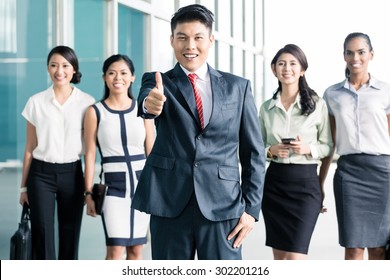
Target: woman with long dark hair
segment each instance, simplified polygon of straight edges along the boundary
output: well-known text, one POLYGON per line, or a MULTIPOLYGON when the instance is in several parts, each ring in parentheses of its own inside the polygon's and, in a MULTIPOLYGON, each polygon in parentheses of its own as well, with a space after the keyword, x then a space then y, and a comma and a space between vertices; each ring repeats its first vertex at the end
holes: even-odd
POLYGON ((298 46, 292 44, 288 44, 278 51, 271 62, 271 68, 278 81, 278 87, 272 98, 263 103, 260 110, 260 120, 267 157, 271 161, 266 173, 262 208, 266 229, 266 245, 272 247, 274 259, 305 259, 308 251, 311 238, 319 213, 327 211, 322 204, 324 196, 323 187, 329 164, 326 160, 321 166, 319 176, 317 172, 317 166, 331 153, 332 143, 327 109, 325 103, 308 84, 305 77, 305 73, 308 67, 306 56, 298 46))

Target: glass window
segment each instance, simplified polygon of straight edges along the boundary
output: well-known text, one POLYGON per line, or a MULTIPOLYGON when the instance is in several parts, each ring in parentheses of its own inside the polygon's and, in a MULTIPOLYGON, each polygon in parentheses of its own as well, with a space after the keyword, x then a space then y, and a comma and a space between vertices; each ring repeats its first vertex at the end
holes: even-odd
POLYGON ((155 8, 158 12, 159 10, 159 14, 165 14, 169 16, 172 16, 175 11, 175 2, 173 1, 169 1, 153 0, 152 2, 153 8, 155 8))
POLYGON ((223 71, 229 72, 231 71, 230 66, 231 59, 230 56, 230 45, 220 41, 218 41, 216 42, 217 52, 217 69, 223 71))
POLYGON ((254 89, 253 88, 254 91, 255 101, 258 108, 259 108, 261 104, 265 97, 264 95, 263 88, 263 65, 264 61, 263 56, 259 55, 255 55, 255 75, 257 75, 253 78, 255 79, 255 84, 253 85, 254 89))
POLYGON ((232 27, 233 29, 233 36, 235 40, 239 41, 243 41, 243 31, 244 33, 243 24, 244 20, 243 11, 243 0, 234 0, 233 3, 232 11, 233 15, 233 21, 234 23, 232 27))
POLYGON ((219 1, 218 4, 216 12, 216 30, 222 34, 226 36, 231 36, 231 15, 230 17, 231 12, 231 8, 230 1, 219 1))
POLYGON ((262 2, 264 1, 255 1, 255 16, 254 23, 256 32, 255 33, 255 44, 257 48, 261 48, 263 45, 264 44, 263 39, 263 6, 262 2))
POLYGON ((252 87, 252 91, 255 84, 254 83, 254 56, 252 52, 246 51, 245 54, 245 73, 244 71, 245 78, 249 79, 251 81, 252 87))
POLYGON ((233 50, 233 58, 232 73, 239 76, 243 76, 244 67, 242 66, 244 65, 243 58, 244 58, 242 49, 237 47, 234 47, 233 50))
POLYGON ((206 7, 212 12, 215 14, 215 0, 200 0, 200 4, 205 6, 206 7))
POLYGON ((194 0, 180 0, 176 1, 178 2, 178 7, 183 7, 189 5, 194 4, 197 2, 194 0))
POLYGON ((16 35, 17 35, 16 24, 17 20, 16 15, 16 2, 9 0, 5 0, 0 3, 0 18, 2 19, 2 23, 0 26, 0 52, 7 53, 16 53, 17 48, 16 35))
POLYGON ((172 48, 170 42, 171 31, 170 22, 164 21, 166 20, 155 19, 155 28, 153 32, 154 36, 153 41, 158 43, 158 47, 152 50, 156 52, 153 63, 153 67, 152 71, 160 71, 165 72, 172 68, 174 63, 176 63, 174 57, 174 53, 172 48))
POLYGON ((254 21, 254 5, 253 0, 246 0, 244 3, 245 8, 244 11, 245 16, 244 19, 244 39, 247 44, 253 45, 254 43, 254 25, 253 27, 254 21))
POLYGON ((105 59, 105 32, 104 25, 105 21, 104 16, 104 1, 88 0, 79 0, 74 2, 74 39, 75 44, 74 49, 79 59, 80 69, 82 76, 81 82, 76 86, 84 91, 94 96, 96 100, 100 100, 103 96, 102 66, 105 59))
POLYGON ((0 8, 0 13, 2 20, 4 14, 7 23, 0 30, 0 38, 10 38, 12 42, 6 44, 2 44, 0 48, 0 90, 2 97, 0 104, 0 144, 0 163, 11 160, 17 160, 15 163, 20 166, 23 158, 25 143, 26 122, 21 113, 29 97, 34 94, 45 89, 49 84, 49 80, 46 68, 46 58, 48 53, 52 46, 48 44, 48 39, 53 32, 52 28, 48 20, 52 16, 53 1, 38 1, 33 3, 22 0, 17 0, 16 5, 14 0, 1 1, 0 8), (15 32, 13 35, 9 32, 15 32), (42 13, 46 10, 46 14, 42 13))
POLYGON ((209 50, 209 52, 207 62, 211 67, 216 68, 216 43, 215 41, 213 45, 209 50))
POLYGON ((128 55, 133 62, 135 69, 136 79, 133 86, 133 93, 135 97, 137 97, 140 89, 142 75, 143 75, 145 67, 145 55, 147 55, 145 52, 146 49, 144 40, 146 32, 145 29, 144 14, 136 10, 127 7, 119 4, 118 11, 118 49, 119 53, 128 55))

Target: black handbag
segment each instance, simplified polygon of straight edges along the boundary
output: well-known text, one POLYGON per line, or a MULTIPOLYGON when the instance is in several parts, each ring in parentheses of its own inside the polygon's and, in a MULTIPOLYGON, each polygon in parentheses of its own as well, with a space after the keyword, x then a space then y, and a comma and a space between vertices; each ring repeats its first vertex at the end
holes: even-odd
POLYGON ((11 238, 10 241, 10 260, 28 260, 32 259, 32 242, 30 224, 30 209, 27 203, 23 204, 23 209, 19 226, 17 230, 11 238))
POLYGON ((389 238, 386 246, 385 257, 386 260, 390 260, 390 236, 389 238))
POLYGON ((96 214, 101 215, 102 213, 103 206, 104 200, 106 195, 107 185, 98 183, 95 183, 92 190, 92 199, 94 200, 95 204, 95 206, 96 214))

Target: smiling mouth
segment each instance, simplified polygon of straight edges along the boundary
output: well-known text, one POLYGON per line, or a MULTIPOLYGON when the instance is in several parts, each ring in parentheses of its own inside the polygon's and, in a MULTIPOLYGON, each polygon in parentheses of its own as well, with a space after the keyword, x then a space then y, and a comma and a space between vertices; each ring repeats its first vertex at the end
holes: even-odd
POLYGON ((197 57, 199 55, 195 54, 184 54, 185 59, 186 58, 188 58, 192 59, 197 57))

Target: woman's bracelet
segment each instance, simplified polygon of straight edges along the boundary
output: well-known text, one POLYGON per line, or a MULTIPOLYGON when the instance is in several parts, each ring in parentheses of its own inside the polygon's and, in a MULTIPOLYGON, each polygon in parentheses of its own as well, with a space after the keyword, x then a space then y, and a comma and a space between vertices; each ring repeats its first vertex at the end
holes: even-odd
POLYGON ((27 192, 27 187, 21 187, 20 189, 20 193, 24 193, 27 192))

